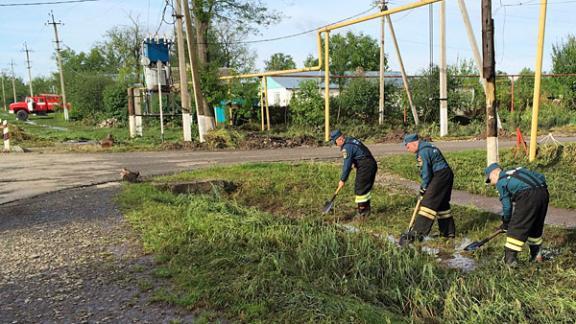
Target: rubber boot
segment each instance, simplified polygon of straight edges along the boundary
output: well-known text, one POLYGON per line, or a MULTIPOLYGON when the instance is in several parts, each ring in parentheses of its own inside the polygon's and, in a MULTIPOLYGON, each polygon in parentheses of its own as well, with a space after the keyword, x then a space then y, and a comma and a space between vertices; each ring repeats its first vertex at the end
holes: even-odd
POLYGON ((360 218, 365 218, 369 216, 371 212, 370 200, 366 202, 362 202, 357 204, 357 216, 360 218))
POLYGON ((421 242, 423 239, 423 235, 422 235, 417 232, 412 230, 404 233, 400 236, 399 243, 399 245, 403 247, 408 245, 416 241, 417 241, 421 242))
POLYGON ((505 256, 504 258, 505 264, 511 267, 517 267, 518 263, 517 256, 518 252, 506 248, 505 251, 505 256))
POLYGON ((543 260, 540 249, 540 245, 529 245, 530 253, 530 261, 533 262, 542 262, 543 260))

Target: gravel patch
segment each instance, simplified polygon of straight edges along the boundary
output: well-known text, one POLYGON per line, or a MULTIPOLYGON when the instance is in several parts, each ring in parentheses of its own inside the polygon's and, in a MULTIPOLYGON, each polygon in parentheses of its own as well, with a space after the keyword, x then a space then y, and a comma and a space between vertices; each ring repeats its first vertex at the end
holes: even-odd
POLYGON ((182 308, 153 301, 155 289, 171 285, 166 280, 153 275, 155 262, 152 256, 146 255, 138 239, 124 220, 113 199, 120 189, 119 184, 62 191, 0 206, 0 323, 188 323, 194 321, 194 314, 182 308))

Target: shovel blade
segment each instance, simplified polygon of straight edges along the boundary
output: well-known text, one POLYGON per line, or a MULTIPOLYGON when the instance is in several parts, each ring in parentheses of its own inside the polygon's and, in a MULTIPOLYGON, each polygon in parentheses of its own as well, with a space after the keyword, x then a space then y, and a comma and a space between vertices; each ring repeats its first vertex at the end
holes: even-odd
POLYGON ((477 241, 470 244, 464 248, 464 251, 474 251, 478 249, 478 248, 482 246, 482 242, 477 241))
POLYGON ((323 211, 324 214, 329 213, 332 208, 334 204, 334 200, 329 200, 331 201, 328 201, 324 204, 323 211))

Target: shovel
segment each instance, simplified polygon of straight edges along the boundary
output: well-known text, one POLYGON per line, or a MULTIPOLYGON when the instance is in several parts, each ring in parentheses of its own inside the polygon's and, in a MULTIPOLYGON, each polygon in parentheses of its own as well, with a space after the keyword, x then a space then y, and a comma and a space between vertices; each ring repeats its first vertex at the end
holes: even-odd
POLYGON ((415 220, 417 214, 421 204, 422 198, 418 198, 417 203, 413 212, 407 231, 400 236, 399 243, 400 246, 403 246, 407 240, 411 240, 412 231, 415 220))
POLYGON ((326 214, 330 212, 334 205, 334 201, 341 188, 338 188, 330 200, 325 202, 323 209, 323 214, 326 214))
POLYGON ((478 249, 485 244, 500 234, 504 232, 502 229, 498 229, 498 230, 486 238, 480 241, 476 241, 468 245, 464 248, 464 251, 474 251, 478 249))

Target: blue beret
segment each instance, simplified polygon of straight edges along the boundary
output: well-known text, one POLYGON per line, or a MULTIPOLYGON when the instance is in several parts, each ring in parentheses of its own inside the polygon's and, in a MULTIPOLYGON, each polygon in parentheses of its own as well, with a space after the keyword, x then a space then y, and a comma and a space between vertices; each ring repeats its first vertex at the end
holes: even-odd
POLYGON ((333 142, 342 135, 342 133, 341 131, 337 129, 338 130, 333 130, 330 134, 330 141, 333 142))
POLYGON ((484 173, 486 177, 486 183, 489 183, 490 181, 489 177, 491 172, 496 169, 499 168, 501 168, 499 164, 497 163, 493 163, 484 169, 484 173))
POLYGON ((404 143, 405 145, 411 142, 413 142, 419 140, 419 138, 417 134, 408 134, 404 136, 404 143))

